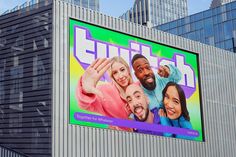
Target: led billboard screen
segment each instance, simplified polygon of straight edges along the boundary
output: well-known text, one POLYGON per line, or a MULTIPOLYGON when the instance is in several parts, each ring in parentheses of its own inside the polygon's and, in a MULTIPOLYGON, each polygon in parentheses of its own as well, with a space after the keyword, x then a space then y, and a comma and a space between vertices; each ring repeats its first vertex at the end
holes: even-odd
POLYGON ((70 52, 69 56, 70 106, 70 124, 74 124, 102 128, 106 128, 126 131, 193 140, 198 141, 204 141, 203 128, 201 112, 200 85, 198 54, 179 49, 119 32, 83 22, 78 20, 70 19, 69 34, 69 38, 70 52))

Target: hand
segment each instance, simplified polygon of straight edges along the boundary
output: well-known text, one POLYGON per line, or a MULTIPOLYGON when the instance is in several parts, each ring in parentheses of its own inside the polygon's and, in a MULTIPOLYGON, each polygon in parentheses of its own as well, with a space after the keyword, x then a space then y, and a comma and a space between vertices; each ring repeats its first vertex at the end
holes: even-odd
POLYGON ((125 109, 129 116, 132 112, 129 105, 128 104, 127 102, 124 107, 125 107, 125 109))
POLYGON ((169 67, 165 66, 161 66, 161 64, 158 69, 158 73, 160 77, 164 77, 167 78, 169 76, 170 72, 170 71, 169 67))
POLYGON ((86 70, 82 77, 82 86, 83 90, 87 93, 90 93, 98 95, 98 96, 102 97, 102 93, 96 87, 97 84, 100 79, 110 66, 111 65, 111 61, 109 59, 103 58, 98 58, 100 59, 96 59, 86 70))
POLYGON ((158 112, 159 116, 164 117, 166 117, 166 114, 162 108, 160 108, 158 112))

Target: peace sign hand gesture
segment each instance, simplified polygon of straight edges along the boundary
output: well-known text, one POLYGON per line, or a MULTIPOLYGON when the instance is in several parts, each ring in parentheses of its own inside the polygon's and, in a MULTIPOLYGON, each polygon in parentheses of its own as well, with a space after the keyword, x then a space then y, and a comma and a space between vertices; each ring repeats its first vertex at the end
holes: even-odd
POLYGON ((102 97, 102 93, 96 87, 97 84, 100 79, 106 71, 107 71, 111 64, 111 60, 109 59, 104 58, 100 58, 98 59, 97 59, 88 67, 83 75, 82 80, 82 86, 83 90, 87 93, 95 94, 101 97, 102 97))

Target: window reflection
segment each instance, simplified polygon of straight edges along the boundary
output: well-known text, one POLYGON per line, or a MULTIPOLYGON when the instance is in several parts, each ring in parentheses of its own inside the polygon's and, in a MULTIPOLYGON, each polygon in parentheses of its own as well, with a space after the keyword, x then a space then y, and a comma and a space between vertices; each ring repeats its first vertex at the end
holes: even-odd
POLYGON ((40 88, 43 87, 48 84, 48 77, 49 76, 45 75, 46 71, 43 63, 40 58, 41 57, 35 56, 33 59, 33 84, 32 89, 35 90, 40 88))

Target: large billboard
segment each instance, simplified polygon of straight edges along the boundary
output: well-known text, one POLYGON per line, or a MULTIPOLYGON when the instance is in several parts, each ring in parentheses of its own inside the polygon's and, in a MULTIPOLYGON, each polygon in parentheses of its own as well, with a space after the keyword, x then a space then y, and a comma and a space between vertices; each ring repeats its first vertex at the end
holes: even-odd
POLYGON ((162 136, 200 141, 204 141, 203 127, 201 109, 200 79, 199 72, 198 54, 179 49, 119 32, 73 19, 69 19, 69 38, 70 52, 69 57, 70 105, 70 124, 75 124, 100 128, 104 128, 162 136))

